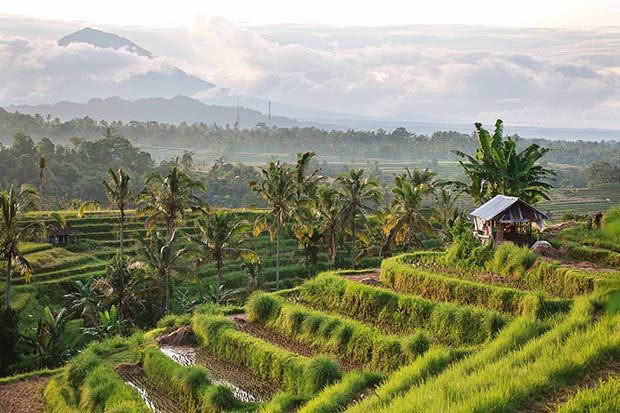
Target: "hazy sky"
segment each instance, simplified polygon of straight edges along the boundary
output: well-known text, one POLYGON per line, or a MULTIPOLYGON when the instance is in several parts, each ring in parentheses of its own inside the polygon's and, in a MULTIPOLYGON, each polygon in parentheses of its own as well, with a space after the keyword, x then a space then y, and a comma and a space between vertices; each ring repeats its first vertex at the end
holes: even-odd
POLYGON ((110 89, 138 73, 170 71, 175 66, 215 84, 219 87, 195 98, 206 98, 225 89, 236 95, 253 96, 310 108, 362 115, 448 122, 492 122, 498 116, 513 124, 548 126, 620 128, 620 0, 506 1, 405 1, 383 0, 368 8, 362 2, 324 1, 176 1, 166 3, 109 0, 105 2, 64 1, 56 2, 13 1, 0 5, 0 105, 15 103, 49 103, 64 99, 85 101, 88 93, 110 89), (150 60, 121 50, 99 49, 86 45, 57 46, 56 40, 87 25, 122 35, 158 56, 150 60))
POLYGON ((620 0, 521 0, 517 1, 497 0, 387 0, 368 2, 357 0, 324 0, 302 1, 281 0, 215 1, 196 0, 154 1, 118 0, 96 1, 71 0, 51 1, 32 1, 4 1, 0 8, 0 12, 55 19, 68 19, 101 24, 140 25, 189 25, 196 15, 225 17, 238 22, 256 24, 291 23, 313 23, 347 25, 437 24, 482 24, 518 27, 594 27, 618 24, 620 16, 620 0))

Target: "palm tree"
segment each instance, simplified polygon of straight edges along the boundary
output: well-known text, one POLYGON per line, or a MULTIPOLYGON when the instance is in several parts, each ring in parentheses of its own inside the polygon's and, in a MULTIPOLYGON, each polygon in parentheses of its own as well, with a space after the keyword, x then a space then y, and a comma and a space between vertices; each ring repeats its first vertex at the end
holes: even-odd
POLYGON ((31 268, 26 258, 19 250, 18 245, 22 238, 36 223, 23 226, 18 222, 24 212, 34 207, 35 201, 36 191, 32 188, 28 186, 22 186, 18 192, 12 185, 8 190, 0 192, 0 211, 2 215, 0 222, 0 259, 5 260, 7 264, 6 284, 5 293, 5 305, 10 307, 10 298, 12 274, 13 270, 25 276, 27 282, 29 282, 32 273, 31 268))
POLYGON ((392 190, 393 198, 389 215, 384 230, 388 235, 382 248, 381 254, 385 255, 393 242, 404 243, 407 248, 411 242, 422 248, 422 244, 416 235, 416 231, 420 231, 432 234, 433 230, 431 224, 427 221, 428 209, 424 215, 424 202, 426 195, 430 193, 431 187, 423 183, 416 184, 417 181, 412 180, 409 174, 403 174, 395 177, 395 183, 392 190))
POLYGON ((318 188, 317 197, 315 204, 315 209, 320 225, 320 231, 327 239, 328 249, 329 265, 330 269, 334 269, 337 255, 337 241, 342 223, 342 216, 341 218, 342 207, 338 197, 338 192, 326 185, 322 185, 318 188))
POLYGON ((186 209, 197 210, 203 210, 206 206, 196 194, 196 192, 206 192, 206 188, 204 184, 198 180, 194 180, 175 166, 169 172, 167 176, 163 177, 158 174, 152 174, 146 179, 145 188, 137 199, 140 206, 138 210, 138 215, 147 217, 146 224, 148 228, 153 228, 157 221, 164 221, 166 225, 168 238, 175 230, 178 219, 185 217, 186 209))
MULTIPOLYGON (((251 189, 263 197, 271 209, 268 214, 274 220, 269 227, 271 236, 276 238, 276 288, 279 288, 280 256, 280 234, 281 230, 286 224, 294 212, 296 200, 296 188, 294 172, 288 165, 282 164, 278 161, 272 161, 267 166, 261 170, 262 179, 259 181, 253 181, 249 184, 251 189)), ((261 233, 267 226, 267 216, 262 216, 255 221, 254 236, 256 236, 261 233)))
POLYGON ((516 146, 518 141, 510 136, 504 139, 503 134, 503 120, 497 119, 495 126, 495 130, 493 135, 483 128, 481 123, 475 123, 476 131, 480 146, 473 157, 459 151, 454 151, 458 156, 466 160, 460 163, 472 184, 468 185, 461 182, 451 182, 460 190, 471 195, 477 204, 481 204, 499 194, 518 197, 529 203, 534 203, 542 199, 549 200, 548 192, 553 186, 545 181, 556 174, 552 171, 536 163, 551 149, 543 148, 533 143, 518 153, 516 146))
POLYGON ((184 271, 186 267, 179 263, 181 256, 187 251, 187 247, 181 248, 177 248, 176 237, 176 231, 173 231, 170 236, 166 236, 158 231, 152 231, 149 237, 140 240, 142 247, 140 251, 141 259, 148 265, 154 269, 157 276, 164 286, 165 290, 165 313, 169 314, 171 306, 171 288, 170 284, 172 273, 184 271))
POLYGON ((449 240, 451 235, 449 230, 461 214, 457 205, 458 193, 450 191, 444 188, 435 194, 434 217, 439 223, 442 229, 442 235, 445 240, 449 240))
POLYGON ((364 176, 364 169, 351 169, 348 173, 340 176, 336 179, 338 195, 342 204, 342 213, 343 219, 347 220, 350 224, 351 235, 352 239, 351 252, 351 265, 355 269, 357 256, 356 239, 363 234, 358 233, 357 222, 358 217, 365 220, 364 213, 372 209, 368 204, 380 202, 381 194, 378 182, 374 180, 364 176))
MULTIPOLYGON (((214 261, 216 266, 217 274, 217 283, 216 302, 220 303, 220 289, 223 284, 222 273, 223 262, 225 258, 235 256, 240 254, 246 259, 255 254, 253 251, 241 248, 244 237, 251 229, 251 225, 246 220, 239 220, 233 213, 218 212, 205 214, 197 220, 197 227, 199 231, 199 236, 188 236, 188 239, 194 243, 201 251, 204 255, 204 261, 214 261)), ((203 259, 198 262, 202 263, 203 259)))
POLYGON ((119 168, 116 174, 112 168, 108 169, 109 180, 103 182, 106 192, 111 201, 116 205, 120 212, 120 217, 119 221, 120 229, 119 233, 120 239, 120 254, 122 257, 123 251, 124 230, 125 216, 125 212, 127 204, 131 197, 131 190, 129 186, 130 177, 124 172, 122 168, 119 168))
POLYGON ((295 190, 297 203, 303 202, 313 198, 318 184, 324 177, 319 176, 320 169, 316 169, 309 173, 308 170, 310 166, 310 162, 315 155, 315 152, 307 152, 303 153, 297 153, 297 162, 295 168, 295 190))

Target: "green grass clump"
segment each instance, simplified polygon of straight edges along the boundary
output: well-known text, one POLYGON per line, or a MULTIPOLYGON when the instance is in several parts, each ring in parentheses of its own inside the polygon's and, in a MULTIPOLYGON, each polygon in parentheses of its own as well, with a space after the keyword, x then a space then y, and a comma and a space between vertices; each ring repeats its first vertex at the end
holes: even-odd
POLYGON ((332 354, 337 354, 343 359, 361 363, 374 370, 389 371, 396 369, 402 364, 410 362, 429 349, 430 340, 426 332, 421 331, 407 337, 387 335, 376 328, 337 315, 333 315, 311 310, 295 304, 288 304, 276 295, 264 293, 259 293, 252 296, 247 306, 248 318, 264 325, 320 351, 332 354), (268 313, 262 313, 266 307, 272 310, 268 313))
POLYGON ((339 380, 342 376, 342 371, 338 363, 337 363, 330 358, 325 356, 318 356, 311 359, 304 371, 305 391, 306 394, 311 395, 315 394, 322 390, 325 387, 339 380))
POLYGON ((586 389, 579 392, 575 396, 559 407, 558 413, 588 413, 611 412, 620 412, 620 406, 620 378, 610 379, 607 383, 600 382, 597 387, 586 389))
POLYGON ((203 402, 203 395, 208 389, 211 383, 209 378, 207 369, 200 366, 183 366, 175 362, 155 348, 149 348, 145 352, 143 365, 145 376, 149 378, 150 382, 161 391, 165 393, 170 397, 181 402, 187 408, 189 412, 198 412, 203 402))
POLYGON ((459 362, 439 376, 413 388, 403 396, 393 400, 391 404, 377 412, 400 412, 411 411, 442 412, 448 411, 457 412, 486 411, 493 412, 526 411, 530 403, 547 393, 573 383, 590 371, 602 366, 609 360, 620 356, 620 316, 605 316, 593 325, 594 317, 600 310, 598 299, 586 297, 577 300, 571 314, 542 336, 531 340, 521 348, 514 346, 515 339, 511 347, 519 350, 507 353, 503 356, 465 369, 459 362))
POLYGON ((383 261, 381 268, 381 282, 399 292, 416 294, 429 299, 483 307, 507 313, 520 314, 524 312, 535 315, 541 315, 543 308, 543 302, 533 300, 532 293, 516 289, 496 286, 451 277, 435 271, 429 271, 417 268, 403 262, 408 260, 408 256, 398 256, 383 261), (541 305, 532 308, 535 301, 541 305))
POLYGON ((80 409, 91 412, 108 412, 119 411, 130 413, 151 413, 151 411, 147 406, 137 391, 126 384, 112 368, 102 365, 93 370, 88 376, 81 391, 81 397, 79 405, 80 409))
POLYGON ((581 261, 588 261, 602 266, 613 267, 620 266, 620 253, 615 251, 603 248, 598 248, 593 246, 583 245, 579 239, 577 242, 561 239, 556 239, 552 241, 552 245, 557 248, 565 248, 570 258, 581 261))
POLYGON ((308 397, 293 394, 286 392, 281 392, 276 394, 272 400, 266 404, 260 409, 260 413, 288 413, 293 411, 297 411, 298 408, 303 405, 308 401, 308 397))
POLYGON ((370 372, 352 372, 345 376, 341 381, 326 388, 315 397, 308 402, 305 406, 298 410, 299 413, 328 413, 340 411, 355 399, 364 390, 377 385, 383 379, 382 375, 370 372))
POLYGON ((480 344, 494 337, 505 324, 507 319, 494 311, 453 304, 430 301, 417 296, 405 295, 347 280, 333 273, 324 273, 300 286, 299 295, 304 303, 322 311, 331 311, 347 316, 353 316, 357 320, 374 325, 387 332, 397 334, 415 334, 421 327, 430 333, 432 340, 449 345, 480 344))
POLYGON ((487 262, 486 266, 488 270, 500 275, 509 276, 521 276, 534 265, 538 257, 535 253, 526 246, 521 247, 511 243, 504 243, 495 249, 493 259, 487 262))
POLYGON ((413 386, 418 384, 442 371, 462 354, 442 348, 435 348, 430 350, 421 357, 412 363, 401 368, 392 375, 371 395, 347 409, 347 412, 354 413, 365 413, 372 412, 376 409, 387 404, 394 398, 404 393, 413 386))
POLYGON ((328 376, 309 382, 309 380, 315 380, 311 373, 306 373, 311 367, 312 359, 294 354, 277 346, 241 332, 237 331, 232 321, 226 317, 195 314, 192 325, 195 333, 209 352, 240 366, 247 368, 256 375, 274 383, 280 384, 282 388, 297 394, 305 394, 309 388, 316 390, 318 385, 323 382, 329 383, 340 378, 336 371, 325 368, 324 372, 330 376, 328 376))

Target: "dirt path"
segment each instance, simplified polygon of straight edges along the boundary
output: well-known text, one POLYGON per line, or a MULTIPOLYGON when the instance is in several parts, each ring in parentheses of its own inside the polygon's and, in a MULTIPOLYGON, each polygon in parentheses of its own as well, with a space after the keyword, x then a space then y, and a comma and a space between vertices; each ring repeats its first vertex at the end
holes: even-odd
POLYGON ((182 404, 172 399, 162 392, 156 389, 149 381, 146 377, 142 368, 137 366, 135 367, 123 368, 117 370, 119 374, 128 385, 136 389, 151 410, 152 410, 156 413, 178 413, 186 411, 182 404))
MULTIPOLYGON (((235 322, 237 329, 247 334, 261 339, 296 354, 310 358, 316 355, 325 353, 295 339, 291 338, 271 329, 256 323, 249 323, 245 314, 241 314, 231 317, 235 322)), ((346 372, 356 369, 363 369, 363 364, 338 357, 336 354, 328 354, 332 357, 340 362, 342 369, 346 372)))
POLYGON ((216 384, 221 384, 231 388, 236 398, 242 401, 251 402, 263 401, 268 400, 278 391, 278 387, 275 383, 271 383, 253 374, 250 370, 214 356, 200 348, 185 346, 162 346, 161 351, 178 363, 184 365, 203 365, 209 370, 209 374, 212 380, 216 384))
POLYGON ((25 380, 13 383, 0 385, 0 410, 5 413, 35 413, 44 412, 45 408, 43 395, 43 391, 49 379, 48 377, 32 377, 25 380))
POLYGON ((603 365, 603 366, 592 371, 573 384, 547 393, 520 409, 521 413, 531 412, 536 413, 543 413, 556 412, 560 405, 566 402, 581 390, 598 387, 603 382, 620 375, 620 360, 612 360, 603 365))

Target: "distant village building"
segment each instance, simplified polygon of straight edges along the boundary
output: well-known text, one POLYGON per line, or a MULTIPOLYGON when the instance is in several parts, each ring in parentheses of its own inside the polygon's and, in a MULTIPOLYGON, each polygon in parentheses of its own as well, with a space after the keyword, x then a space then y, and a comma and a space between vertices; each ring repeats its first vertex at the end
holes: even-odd
POLYGON ((55 245, 65 245, 72 242, 76 237, 77 232, 67 228, 56 228, 49 231, 48 234, 48 243, 55 245))
POLYGON ((536 225, 541 231, 544 229, 545 221, 549 218, 545 214, 518 198, 501 195, 498 195, 493 198, 469 214, 473 217, 474 225, 474 236, 484 242, 491 241, 495 244, 500 244, 504 242, 512 242, 519 245, 525 245, 529 246, 535 241, 532 236, 532 224, 536 225))

